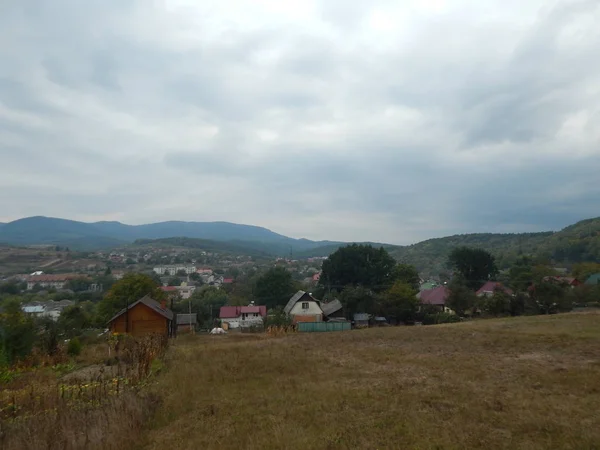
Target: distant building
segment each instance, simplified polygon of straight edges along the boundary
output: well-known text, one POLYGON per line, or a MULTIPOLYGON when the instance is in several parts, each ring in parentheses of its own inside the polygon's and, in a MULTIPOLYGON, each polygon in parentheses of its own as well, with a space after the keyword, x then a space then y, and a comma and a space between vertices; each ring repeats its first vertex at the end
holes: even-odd
POLYGON ((75 274, 59 274, 53 275, 43 274, 41 275, 35 275, 27 277, 27 290, 32 290, 34 286, 38 285, 44 288, 63 289, 66 284, 71 280, 79 278, 85 278, 84 276, 75 274))
POLYGON ((580 281, 573 277, 559 276, 547 276, 543 278, 543 282, 547 282, 571 287, 572 288, 578 286, 582 284, 580 281))
POLYGON ((175 265, 167 265, 155 267, 153 269, 154 272, 159 275, 168 275, 175 276, 178 272, 183 271, 188 275, 196 272, 196 267, 193 265, 177 264, 175 265))
POLYGON ((600 285, 600 273, 597 273, 592 275, 585 281, 586 286, 587 285, 600 285))
POLYGON ((55 321, 59 318, 62 312, 65 308, 74 304, 74 302, 70 300, 61 300, 59 301, 37 302, 22 305, 22 309, 25 314, 31 315, 39 317, 49 317, 55 321))

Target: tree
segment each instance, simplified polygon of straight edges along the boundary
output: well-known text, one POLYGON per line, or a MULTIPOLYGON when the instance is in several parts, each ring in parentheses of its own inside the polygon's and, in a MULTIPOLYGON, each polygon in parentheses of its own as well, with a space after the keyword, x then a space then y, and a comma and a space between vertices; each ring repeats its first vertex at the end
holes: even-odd
POLYGON ((65 333, 69 337, 80 335, 83 330, 91 325, 91 319, 81 306, 77 305, 73 305, 64 309, 61 314, 58 321, 59 326, 65 333))
POLYGON ((8 281, 8 282, 1 284, 0 285, 0 295, 5 294, 11 295, 15 295, 19 294, 20 290, 19 284, 15 281, 8 281))
POLYGON ((189 275, 190 280, 194 281, 195 282, 201 282, 201 277, 199 273, 195 272, 193 272, 193 273, 189 275))
POLYGON ((583 263, 575 264, 572 271, 573 276, 582 282, 585 282, 590 276, 600 272, 600 264, 592 262, 587 262, 583 263))
POLYGON ((567 295, 567 288, 558 284, 550 282, 542 282, 535 285, 532 295, 540 314, 553 314, 559 312, 569 311, 573 308, 572 297, 567 295))
POLYGON ((289 300, 292 295, 297 291, 297 287, 292 277, 291 273, 282 267, 273 267, 257 279, 254 286, 253 294, 256 304, 265 305, 270 309, 279 305, 284 306, 289 300))
POLYGON ((118 281, 113 285, 104 298, 98 305, 98 316, 104 323, 126 306, 134 302, 147 295, 158 301, 166 299, 164 292, 160 289, 158 284, 150 277, 146 275, 137 273, 131 273, 125 275, 122 279, 118 281))
POLYGON ((352 244, 345 247, 341 247, 324 261, 322 267, 322 272, 319 283, 327 287, 333 287, 344 289, 348 286, 363 286, 380 293, 392 286, 394 282, 396 262, 383 247, 375 248, 370 245, 352 244))
POLYGON ((5 361, 10 364, 14 362, 19 358, 23 358, 30 354, 35 341, 35 329, 33 321, 22 312, 18 299, 10 299, 4 302, 4 311, 0 316, 0 353, 5 361))
POLYGON ((525 256, 518 259, 515 263, 509 270, 509 286, 518 292, 524 292, 532 284, 533 272, 532 262, 531 258, 525 256))
POLYGON ((177 271, 176 275, 179 277, 185 277, 187 276, 187 272, 183 269, 181 269, 177 271))
POLYGON ((491 297, 483 297, 480 303, 481 309, 488 314, 492 316, 500 316, 510 314, 511 310, 511 296, 502 289, 496 289, 491 297))
POLYGON ((66 288, 71 290, 75 292, 81 292, 88 291, 92 283, 92 281, 86 278, 80 277, 67 281, 66 288))
POLYGON ((420 284, 420 278, 419 274, 417 270, 413 265, 407 264, 402 264, 400 263, 395 266, 394 271, 394 279, 401 282, 409 285, 413 289, 418 291, 420 284))
POLYGON ((201 323, 212 321, 212 318, 217 316, 221 307, 226 305, 228 302, 228 295, 222 290, 212 286, 207 286, 196 290, 190 299, 192 311, 196 313, 200 324, 201 323))
POLYGON ((410 284, 401 281, 397 281, 387 292, 380 296, 379 313, 387 317, 393 317, 402 322, 414 322, 416 316, 420 305, 420 303, 416 296, 417 292, 410 284))
POLYGON ((497 274, 498 270, 496 266, 494 257, 488 252, 482 249, 465 247, 458 247, 451 252, 448 258, 448 265, 460 274, 468 287, 475 290, 485 282, 497 274))
POLYGON ((362 286, 348 286, 339 294, 339 299, 343 306, 345 312, 351 317, 357 313, 363 313, 376 314, 380 300, 379 295, 372 290, 362 286))
POLYGON ((180 278, 176 277, 171 277, 168 282, 168 286, 180 286, 182 282, 180 278))
POLYGON ((468 287, 466 282, 460 275, 454 277, 448 287, 449 289, 449 294, 446 303, 446 305, 454 311, 458 316, 464 316, 466 312, 474 308, 476 301, 475 293, 468 287))

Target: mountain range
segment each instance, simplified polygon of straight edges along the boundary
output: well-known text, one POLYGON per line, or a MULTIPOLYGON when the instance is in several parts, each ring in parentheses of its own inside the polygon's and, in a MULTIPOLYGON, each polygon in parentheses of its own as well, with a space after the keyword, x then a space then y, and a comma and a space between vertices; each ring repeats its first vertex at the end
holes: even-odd
MULTIPOLYGON (((134 245, 164 245, 211 249, 218 252, 227 252, 261 256, 288 256, 292 251, 295 258, 318 256, 327 256, 346 243, 331 241, 316 241, 290 238, 262 227, 222 222, 187 222, 173 221, 134 226, 115 222, 101 222, 89 223, 46 217, 29 217, 0 225, 0 243, 15 245, 49 244, 67 246, 75 250, 87 250, 134 245)), ((481 233, 460 235, 431 239, 407 246, 381 244, 399 261, 413 265, 424 274, 438 274, 444 271, 448 254, 454 247, 463 246, 483 248, 494 255, 500 268, 508 267, 524 254, 540 261, 566 265, 582 261, 600 262, 600 217, 581 221, 556 232, 525 233, 515 234, 481 233)))
POLYGON ((139 239, 161 239, 179 237, 194 238, 222 242, 234 242, 250 244, 252 248, 261 247, 267 253, 277 255, 289 255, 290 251, 305 251, 315 248, 336 243, 329 241, 313 241, 306 239, 296 239, 284 236, 262 227, 224 222, 193 222, 171 221, 142 225, 128 225, 118 222, 100 222, 88 223, 64 219, 36 216, 13 221, 0 225, 0 242, 12 245, 39 245, 43 244, 67 246, 76 250, 91 250, 128 245, 139 239))

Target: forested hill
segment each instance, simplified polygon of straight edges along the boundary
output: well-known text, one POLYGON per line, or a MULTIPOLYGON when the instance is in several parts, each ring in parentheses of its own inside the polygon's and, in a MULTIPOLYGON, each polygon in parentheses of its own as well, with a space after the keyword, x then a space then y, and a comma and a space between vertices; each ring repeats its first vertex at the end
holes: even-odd
POLYGON ((529 255, 543 262, 549 261, 557 264, 566 265, 578 262, 589 261, 600 262, 600 217, 581 221, 558 232, 511 234, 473 234, 459 235, 436 239, 432 239, 409 246, 392 249, 391 254, 400 261, 415 265, 420 270, 435 274, 445 269, 446 258, 453 248, 461 246, 479 247, 491 252, 496 257, 499 268, 507 268, 521 255, 529 255))
MULTIPOLYGON (((492 253, 495 257, 500 268, 508 268, 521 255, 531 256, 542 262, 550 262, 567 265, 572 263, 584 261, 593 261, 600 262, 600 218, 583 220, 558 232, 551 232, 508 234, 484 233, 457 235, 441 238, 430 239, 408 246, 401 246, 383 245, 398 261, 414 265, 423 276, 436 275, 447 270, 446 265, 447 257, 453 248, 464 246, 482 248, 492 253)), ((340 245, 330 245, 311 250, 307 253, 316 256, 326 256, 337 249, 340 245)))

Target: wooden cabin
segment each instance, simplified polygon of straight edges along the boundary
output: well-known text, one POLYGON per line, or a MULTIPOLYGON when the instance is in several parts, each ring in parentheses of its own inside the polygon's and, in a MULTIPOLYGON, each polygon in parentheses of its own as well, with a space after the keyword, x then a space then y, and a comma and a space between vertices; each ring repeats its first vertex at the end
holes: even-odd
POLYGON ((148 296, 145 296, 122 310, 113 317, 109 322, 109 327, 112 333, 126 333, 135 336, 142 336, 150 334, 161 334, 165 336, 172 336, 172 330, 173 312, 167 308, 165 303, 160 303, 148 296))

